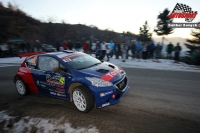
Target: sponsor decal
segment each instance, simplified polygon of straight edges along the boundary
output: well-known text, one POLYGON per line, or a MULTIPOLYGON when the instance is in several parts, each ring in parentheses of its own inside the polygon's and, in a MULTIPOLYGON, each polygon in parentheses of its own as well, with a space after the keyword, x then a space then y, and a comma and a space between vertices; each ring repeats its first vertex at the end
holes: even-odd
POLYGON ((36 81, 38 87, 39 86, 40 86, 45 88, 45 86, 47 90, 48 89, 47 85, 48 86, 56 87, 62 89, 64 88, 64 85, 52 83, 50 82, 37 81, 39 80, 36 81))
POLYGON ((110 101, 109 103, 102 104, 102 108, 103 107, 110 105, 110 101))
POLYGON ((102 97, 106 95, 104 93, 100 93, 100 97, 102 97))
POLYGON ((84 54, 74 54, 66 56, 65 56, 61 58, 63 61, 71 61, 71 58, 83 55, 84 54))
POLYGON ((100 93, 100 97, 102 97, 113 93, 113 91, 107 91, 109 92, 100 93))
POLYGON ((56 88, 56 91, 63 93, 65 93, 65 89, 61 88, 56 88))
POLYGON ((57 84, 63 86, 64 86, 65 82, 65 77, 55 76, 52 77, 51 75, 47 74, 46 76, 46 80, 48 83, 57 84))
POLYGON ((57 96, 66 97, 66 95, 58 93, 57 92, 57 96))
POLYGON ((19 71, 24 73, 28 73, 27 72, 25 69, 21 68, 20 67, 19 71))
POLYGON ((55 95, 57 94, 54 92, 50 92, 50 94, 55 95))
POLYGON ((113 93, 113 91, 109 91, 104 93, 106 95, 108 95, 113 93))
POLYGON ((106 81, 110 81, 111 80, 121 72, 121 70, 114 69, 110 71, 106 74, 101 77, 101 79, 102 79, 106 81))

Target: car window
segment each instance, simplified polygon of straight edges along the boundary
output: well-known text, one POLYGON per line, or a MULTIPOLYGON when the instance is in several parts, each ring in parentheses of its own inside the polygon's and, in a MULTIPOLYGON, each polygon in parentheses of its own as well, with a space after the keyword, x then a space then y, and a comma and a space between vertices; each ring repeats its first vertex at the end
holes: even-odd
POLYGON ((78 70, 87 68, 93 66, 97 64, 99 64, 102 62, 97 59, 91 56, 87 55, 79 55, 77 56, 65 58, 62 60, 65 62, 70 66, 75 69, 78 70))
POLYGON ((59 72, 62 76, 63 75, 66 73, 70 74, 72 73, 68 70, 70 69, 68 69, 63 65, 60 63, 59 67, 60 66, 59 68, 59 72))
POLYGON ((26 61, 26 66, 29 68, 34 68, 35 69, 36 68, 36 64, 37 62, 38 56, 33 56, 35 57, 32 57, 26 61))
POLYGON ((59 66, 59 61, 56 59, 52 57, 46 56, 41 56, 39 57, 38 66, 39 71, 40 70, 49 71, 47 70, 54 72, 56 72, 58 70, 59 66))

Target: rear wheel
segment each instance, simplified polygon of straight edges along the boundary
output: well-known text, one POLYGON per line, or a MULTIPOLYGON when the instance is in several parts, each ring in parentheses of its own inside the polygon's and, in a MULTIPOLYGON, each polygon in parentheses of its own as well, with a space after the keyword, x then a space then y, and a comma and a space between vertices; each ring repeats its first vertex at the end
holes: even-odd
POLYGON ((27 95, 29 91, 26 85, 23 81, 22 79, 18 78, 16 78, 15 85, 17 90, 19 94, 25 96, 23 95, 27 95))
POLYGON ((94 107, 95 104, 94 97, 90 90, 84 86, 80 86, 76 87, 73 91, 72 96, 73 94, 73 100, 74 104, 79 111, 83 112, 87 112, 91 111, 94 107))

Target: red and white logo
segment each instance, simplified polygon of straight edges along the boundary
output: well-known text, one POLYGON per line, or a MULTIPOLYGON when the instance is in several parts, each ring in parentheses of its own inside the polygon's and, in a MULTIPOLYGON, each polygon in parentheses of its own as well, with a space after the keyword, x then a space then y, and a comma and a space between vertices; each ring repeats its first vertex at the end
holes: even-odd
POLYGON ((198 13, 197 11, 192 11, 192 8, 189 6, 184 4, 178 3, 177 3, 172 12, 169 16, 169 18, 185 18, 185 21, 188 22, 192 22, 195 18, 198 13))

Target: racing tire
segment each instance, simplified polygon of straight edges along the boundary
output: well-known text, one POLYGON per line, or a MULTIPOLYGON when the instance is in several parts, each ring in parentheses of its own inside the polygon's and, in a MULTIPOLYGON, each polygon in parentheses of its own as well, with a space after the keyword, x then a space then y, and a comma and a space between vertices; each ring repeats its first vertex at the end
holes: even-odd
POLYGON ((72 95, 73 102, 77 109, 82 112, 86 113, 90 111, 94 108, 95 102, 94 97, 92 93, 87 87, 83 86, 79 86, 77 87, 73 90, 72 95))
POLYGON ((21 78, 17 77, 15 81, 15 86, 17 90, 17 91, 20 95, 24 96, 28 94, 29 94, 30 91, 29 90, 27 86, 21 78))

